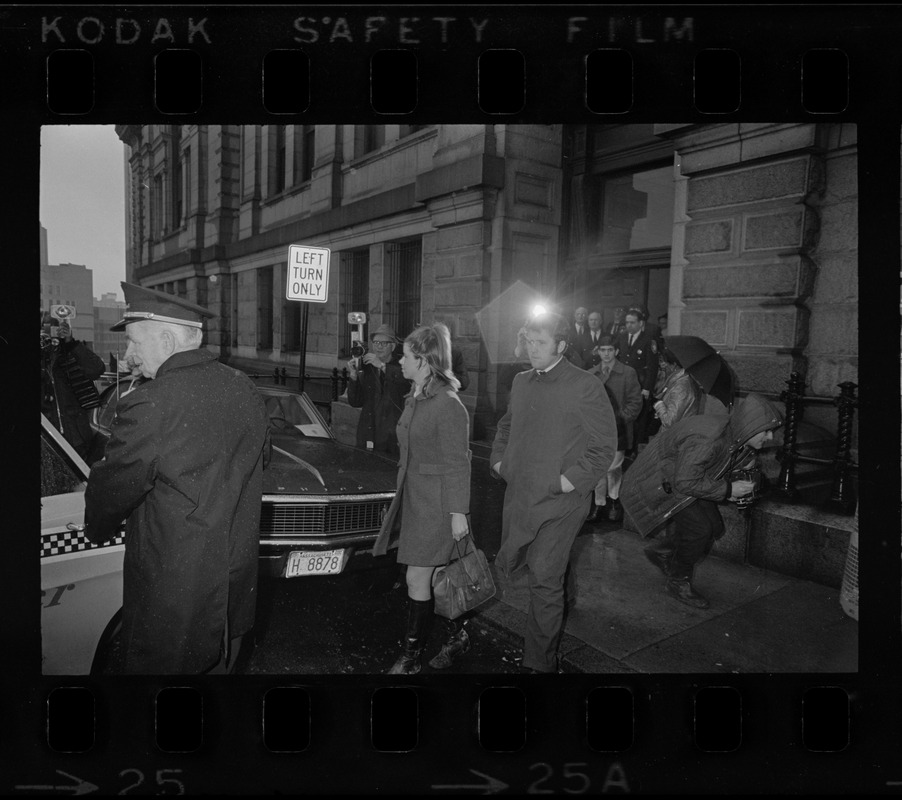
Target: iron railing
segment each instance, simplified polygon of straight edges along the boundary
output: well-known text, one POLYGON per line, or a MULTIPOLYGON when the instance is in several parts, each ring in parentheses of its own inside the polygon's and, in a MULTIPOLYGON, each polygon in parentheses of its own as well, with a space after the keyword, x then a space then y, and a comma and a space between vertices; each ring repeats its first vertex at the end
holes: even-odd
POLYGON ((851 460, 852 435, 854 414, 859 402, 855 394, 857 384, 848 381, 838 384, 839 394, 831 398, 808 396, 804 394, 804 380, 799 372, 792 372, 787 382, 788 388, 780 394, 780 400, 784 402, 786 407, 783 445, 777 455, 781 468, 776 489, 781 494, 790 499, 798 497, 796 468, 798 464, 810 464, 829 467, 833 473, 829 496, 825 504, 829 509, 842 514, 850 515, 854 513, 856 500, 853 484, 853 475, 857 475, 858 464, 851 460), (800 454, 799 429, 806 405, 832 404, 838 407, 836 445, 835 454, 831 459, 800 454))

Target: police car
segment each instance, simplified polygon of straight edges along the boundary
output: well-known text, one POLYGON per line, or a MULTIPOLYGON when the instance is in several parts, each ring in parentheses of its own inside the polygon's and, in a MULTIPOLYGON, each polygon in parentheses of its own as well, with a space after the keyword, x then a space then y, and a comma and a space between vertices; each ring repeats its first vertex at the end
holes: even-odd
POLYGON ((41 605, 42 673, 46 675, 78 675, 102 672, 111 651, 113 637, 118 627, 122 602, 122 583, 124 548, 122 532, 105 545, 94 545, 82 535, 84 528, 85 491, 89 467, 42 413, 41 446, 41 605))

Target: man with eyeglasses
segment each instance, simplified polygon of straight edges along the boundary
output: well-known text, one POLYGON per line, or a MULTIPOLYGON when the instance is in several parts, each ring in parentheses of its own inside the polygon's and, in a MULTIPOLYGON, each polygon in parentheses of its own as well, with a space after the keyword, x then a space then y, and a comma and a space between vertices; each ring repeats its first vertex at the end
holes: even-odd
POLYGON ((399 359, 395 351, 399 340, 391 326, 383 324, 370 335, 371 351, 358 358, 351 359, 348 364, 349 381, 348 388, 348 402, 352 407, 361 408, 356 437, 356 445, 361 448, 380 451, 396 458, 400 456, 396 432, 396 427, 404 406, 404 399, 410 388, 410 382, 403 376, 399 359))

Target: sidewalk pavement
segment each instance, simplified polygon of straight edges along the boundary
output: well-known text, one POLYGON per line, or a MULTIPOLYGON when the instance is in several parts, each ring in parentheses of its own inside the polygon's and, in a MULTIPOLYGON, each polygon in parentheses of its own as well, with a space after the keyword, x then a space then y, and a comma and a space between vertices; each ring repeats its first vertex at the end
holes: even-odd
MULTIPOLYGON (((683 605, 664 592, 665 577, 642 555, 645 543, 638 534, 609 523, 585 525, 575 542, 572 561, 577 575, 577 602, 565 615, 564 630, 559 650, 563 673, 741 673, 856 672, 858 667, 858 623, 840 607, 840 590, 715 557, 717 548, 697 567, 693 585, 710 600, 710 608, 702 610, 683 605)), ((483 605, 472 621, 522 641, 529 599, 525 578, 514 584, 503 584, 492 564, 498 590, 497 596, 483 605)))

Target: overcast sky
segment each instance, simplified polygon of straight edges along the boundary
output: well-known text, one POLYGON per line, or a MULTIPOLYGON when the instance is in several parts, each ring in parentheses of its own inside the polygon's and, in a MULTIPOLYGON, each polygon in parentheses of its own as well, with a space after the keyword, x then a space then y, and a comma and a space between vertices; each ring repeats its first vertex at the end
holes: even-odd
POLYGON ((47 231, 49 264, 71 263, 84 265, 93 272, 93 296, 99 299, 103 293, 114 292, 122 300, 120 281, 125 280, 124 144, 116 137, 114 126, 55 125, 42 127, 41 138, 40 195, 40 223, 47 231))

